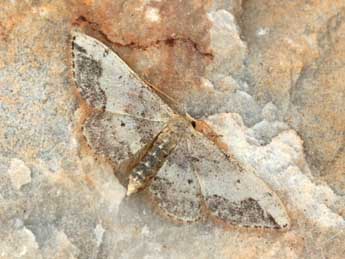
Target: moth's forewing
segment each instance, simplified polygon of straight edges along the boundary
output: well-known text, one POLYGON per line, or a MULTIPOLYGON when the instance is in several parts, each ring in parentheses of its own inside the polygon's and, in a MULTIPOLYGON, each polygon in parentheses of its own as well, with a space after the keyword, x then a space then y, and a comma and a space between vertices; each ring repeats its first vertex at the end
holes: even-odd
POLYGON ((116 164, 120 164, 124 161, 129 159, 148 145, 166 124, 172 113, 171 109, 141 80, 134 73, 116 54, 101 42, 85 34, 74 31, 72 34, 73 73, 76 84, 81 96, 94 111, 91 116, 84 125, 84 134, 88 143, 96 153, 101 154, 110 159, 116 164))
POLYGON ((190 149, 190 155, 196 158, 191 161, 194 169, 198 176, 203 196, 210 215, 228 224, 252 227, 271 228, 284 229, 289 227, 289 218, 283 205, 278 196, 260 179, 251 171, 242 167, 237 161, 228 157, 222 152, 214 144, 199 133, 196 132, 188 138, 190 149))
POLYGON ((155 94, 151 90, 143 81, 139 79, 136 75, 121 58, 101 42, 91 37, 74 31, 72 44, 74 72, 74 76, 81 95, 92 107, 105 110, 113 113, 126 114, 149 120, 167 122, 172 113, 171 109, 155 94))
POLYGON ((203 198, 201 194, 200 185, 196 175, 195 175, 192 161, 194 158, 190 156, 188 144, 184 139, 182 139, 160 169, 156 177, 151 184, 148 191, 162 212, 169 216, 172 219, 178 222, 194 222, 199 220, 202 216, 202 206, 203 198))

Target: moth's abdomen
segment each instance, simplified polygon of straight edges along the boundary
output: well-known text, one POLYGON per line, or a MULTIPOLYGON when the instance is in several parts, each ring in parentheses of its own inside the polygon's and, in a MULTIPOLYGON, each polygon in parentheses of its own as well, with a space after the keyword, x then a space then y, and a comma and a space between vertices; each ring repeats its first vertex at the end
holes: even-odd
POLYGON ((129 177, 129 182, 127 190, 127 195, 129 195, 143 189, 150 184, 151 181, 156 175, 166 160, 168 156, 174 149, 176 147, 177 141, 176 135, 168 129, 166 129, 159 135, 151 148, 140 162, 133 170, 129 177))

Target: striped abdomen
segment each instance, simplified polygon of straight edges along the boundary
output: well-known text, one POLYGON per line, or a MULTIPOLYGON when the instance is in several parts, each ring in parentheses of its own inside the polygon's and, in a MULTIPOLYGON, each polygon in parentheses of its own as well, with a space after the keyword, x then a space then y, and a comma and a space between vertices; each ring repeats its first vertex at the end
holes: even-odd
POLYGON ((129 177, 129 182, 127 190, 127 195, 137 192, 143 189, 150 184, 151 181, 155 176, 166 160, 168 156, 175 148, 177 143, 177 139, 176 134, 167 128, 160 133, 150 149, 144 157, 139 163, 133 170, 129 177))

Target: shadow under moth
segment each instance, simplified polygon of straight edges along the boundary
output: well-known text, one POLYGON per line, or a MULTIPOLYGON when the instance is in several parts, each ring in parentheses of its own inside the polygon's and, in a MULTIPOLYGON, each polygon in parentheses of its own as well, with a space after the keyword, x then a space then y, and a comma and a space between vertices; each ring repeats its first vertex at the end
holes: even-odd
POLYGON ((145 190, 163 213, 177 222, 195 222, 207 216, 228 225, 265 228, 285 229, 289 228, 289 218, 283 205, 278 196, 260 179, 252 172, 246 169, 236 160, 223 153, 218 146, 193 127, 195 121, 191 116, 176 113, 159 95, 154 89, 141 80, 119 56, 104 44, 94 38, 80 32, 72 31, 72 40, 73 77, 80 95, 90 108, 92 112, 83 125, 83 133, 88 144, 95 153, 109 159, 115 167, 115 174, 127 189, 127 196, 145 190))

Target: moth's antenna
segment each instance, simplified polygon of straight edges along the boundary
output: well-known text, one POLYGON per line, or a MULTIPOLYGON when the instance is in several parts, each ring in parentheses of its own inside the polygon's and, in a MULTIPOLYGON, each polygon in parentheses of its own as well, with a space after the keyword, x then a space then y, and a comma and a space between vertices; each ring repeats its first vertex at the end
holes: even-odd
MULTIPOLYGON (((178 109, 179 105, 178 107, 178 102, 173 98, 161 90, 157 88, 157 87, 150 83, 145 80, 143 80, 146 84, 156 92, 157 92, 158 95, 167 100, 171 103, 173 104, 175 109, 178 109)), ((183 113, 185 113, 184 110, 185 110, 183 107, 183 113)))
POLYGON ((175 104, 177 104, 177 103, 173 98, 168 95, 152 84, 145 80, 143 80, 148 86, 161 95, 165 97, 163 98, 167 98, 167 99, 175 104))

